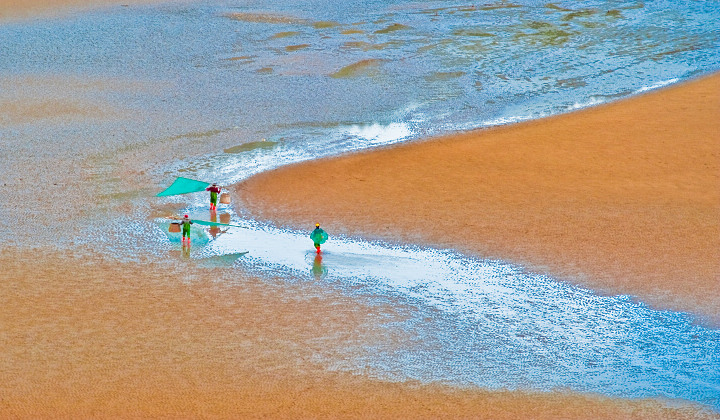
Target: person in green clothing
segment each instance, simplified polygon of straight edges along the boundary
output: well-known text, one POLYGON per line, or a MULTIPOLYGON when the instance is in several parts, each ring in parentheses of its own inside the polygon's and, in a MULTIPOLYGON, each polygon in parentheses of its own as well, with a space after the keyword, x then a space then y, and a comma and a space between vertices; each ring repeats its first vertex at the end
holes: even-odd
POLYGON ((212 185, 206 188, 206 191, 210 191, 210 207, 211 211, 215 211, 217 207, 218 195, 221 191, 221 187, 220 187, 215 183, 212 184, 212 185))
POLYGON ((320 228, 320 225, 316 223, 315 228, 310 235, 310 237, 313 241, 317 253, 320 253, 320 245, 324 243, 328 238, 328 234, 324 230, 320 228))
POLYGON ((182 218, 180 222, 182 230, 182 242, 184 245, 187 241, 188 246, 190 243, 191 225, 194 223, 190 220, 189 215, 186 214, 183 219, 182 218))

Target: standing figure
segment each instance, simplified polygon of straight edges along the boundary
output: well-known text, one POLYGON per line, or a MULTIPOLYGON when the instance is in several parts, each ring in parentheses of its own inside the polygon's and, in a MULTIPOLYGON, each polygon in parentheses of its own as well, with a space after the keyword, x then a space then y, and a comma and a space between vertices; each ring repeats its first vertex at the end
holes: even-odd
POLYGON ((317 253, 320 253, 320 245, 324 243, 328 238, 328 234, 322 229, 321 229, 319 224, 316 224, 314 229, 310 235, 310 237, 313 241, 317 253))
POLYGON ((182 242, 184 246, 187 240, 187 242, 188 247, 190 244, 191 225, 194 223, 190 220, 189 215, 186 214, 180 223, 182 228, 182 242))
POLYGON ((218 197, 218 193, 222 192, 221 191, 221 187, 220 187, 215 183, 212 184, 212 185, 206 188, 206 191, 210 191, 210 209, 211 211, 215 211, 217 206, 218 197))

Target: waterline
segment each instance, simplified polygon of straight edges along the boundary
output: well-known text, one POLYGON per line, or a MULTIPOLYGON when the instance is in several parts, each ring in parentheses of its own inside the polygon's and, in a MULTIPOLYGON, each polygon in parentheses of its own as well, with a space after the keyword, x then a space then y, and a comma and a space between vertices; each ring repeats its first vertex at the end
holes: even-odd
MULTIPOLYGON (((369 348, 358 359, 335 362, 335 368, 393 380, 415 379, 496 389, 552 390, 559 388, 631 398, 660 397, 687 399, 720 409, 720 331, 697 325, 691 315, 651 309, 627 296, 602 296, 505 263, 461 255, 453 251, 387 244, 333 236, 317 255, 306 233, 279 229, 247 220, 235 220, 244 228, 234 228, 195 250, 193 256, 199 264, 214 257, 250 251, 231 262, 237 267, 261 275, 281 272, 292 278, 314 281, 338 289, 351 296, 390 296, 415 308, 413 315, 401 325, 411 338, 398 346, 369 348)), ((189 211, 203 214, 201 207, 189 211)))

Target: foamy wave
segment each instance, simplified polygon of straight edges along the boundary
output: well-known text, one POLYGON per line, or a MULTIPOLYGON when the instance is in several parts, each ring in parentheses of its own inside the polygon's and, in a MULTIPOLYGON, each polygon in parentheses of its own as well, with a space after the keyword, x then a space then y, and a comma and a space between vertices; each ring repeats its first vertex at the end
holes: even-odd
POLYGON ((658 82, 654 84, 649 86, 643 87, 635 91, 636 94, 648 91, 667 86, 677 82, 681 79, 677 78, 673 78, 665 81, 658 82))
POLYGON ((593 106, 600 104, 604 102, 604 100, 594 97, 588 101, 580 103, 578 102, 568 107, 568 110, 571 111, 581 109, 588 107, 593 106))
POLYGON ((510 117, 501 117, 494 119, 490 120, 486 120, 481 123, 481 126, 487 127, 510 124, 529 120, 538 118, 543 116, 514 116, 510 117))
POLYGON ((392 143, 411 136, 412 132, 406 123, 392 123, 388 125, 373 124, 371 125, 354 125, 344 130, 346 134, 368 140, 375 144, 379 144, 392 143))

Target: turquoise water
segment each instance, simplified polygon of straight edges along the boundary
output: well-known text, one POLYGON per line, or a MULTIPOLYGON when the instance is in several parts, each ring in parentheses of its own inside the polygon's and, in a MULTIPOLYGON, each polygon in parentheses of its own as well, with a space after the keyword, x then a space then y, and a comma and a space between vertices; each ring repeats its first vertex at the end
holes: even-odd
MULTIPOLYGON (((38 75, 78 81, 71 99, 90 104, 108 104, 110 118, 13 121, 0 128, 0 151, 7 166, 0 173, 0 183, 14 183, 14 168, 47 155, 77 160, 81 168, 77 189, 97 187, 110 202, 108 213, 84 216, 81 228, 60 232, 60 243, 96 245, 119 258, 134 260, 140 254, 166 255, 180 247, 148 209, 159 203, 208 219, 204 194, 162 199, 152 197, 179 175, 227 185, 281 165, 450 132, 543 117, 611 101, 715 71, 720 67, 720 12, 715 1, 602 1, 466 3, 446 1, 280 2, 222 1, 147 7, 117 7, 59 18, 0 24, 0 101, 7 102, 29 95, 68 99, 57 85, 31 92, 11 80, 38 75), (155 149, 181 151, 152 161, 147 157, 155 149), (138 188, 127 173, 148 184, 138 188)), ((258 274, 279 273, 290 281, 314 281, 345 294, 412 307, 399 327, 408 334, 401 345, 379 344, 330 367, 395 380, 414 379, 484 387, 539 390, 566 389, 627 397, 668 397, 700 402, 720 410, 720 331, 698 325, 693 315, 653 310, 627 296, 604 297, 500 262, 468 257, 448 251, 365 242, 360 239, 331 237, 319 262, 304 232, 285 231, 256 223, 223 207, 243 229, 234 228, 214 238, 196 229, 193 249, 185 255, 201 264, 225 264, 258 274)), ((10 228, 6 244, 36 244, 42 236, 20 224, 10 228)), ((22 208, 0 202, 0 216, 7 220, 23 219, 22 208)))

